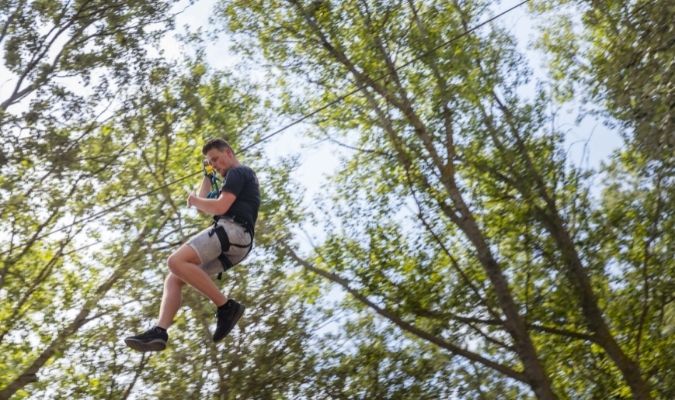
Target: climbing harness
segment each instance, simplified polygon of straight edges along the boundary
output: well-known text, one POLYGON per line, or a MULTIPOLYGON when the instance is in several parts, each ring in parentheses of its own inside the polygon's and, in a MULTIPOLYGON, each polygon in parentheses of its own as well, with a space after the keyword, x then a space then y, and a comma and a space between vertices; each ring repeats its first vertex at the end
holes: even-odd
POLYGON ((247 257, 253 246, 253 231, 245 221, 235 216, 214 216, 213 228, 208 233, 209 237, 213 236, 213 234, 216 234, 221 245, 221 252, 218 258, 223 266, 223 271, 218 274, 217 279, 221 281, 222 273, 233 267, 232 263, 226 255, 231 246, 248 249, 242 260, 247 257), (235 223, 243 227, 245 232, 249 233, 251 240, 249 244, 245 245, 231 243, 223 226, 218 224, 220 218, 230 219, 235 223))

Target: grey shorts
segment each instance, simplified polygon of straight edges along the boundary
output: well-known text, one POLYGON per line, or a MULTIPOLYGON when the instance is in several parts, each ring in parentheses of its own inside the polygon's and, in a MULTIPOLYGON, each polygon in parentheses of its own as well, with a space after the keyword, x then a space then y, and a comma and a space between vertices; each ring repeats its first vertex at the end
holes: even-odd
MULTIPOLYGON (((221 253, 221 244, 217 235, 213 231, 213 225, 192 237, 187 242, 197 253, 200 259, 200 267, 210 275, 214 275, 224 271, 222 264, 218 258, 221 253)), ((218 224, 224 227, 226 233, 230 243, 235 245, 231 245, 225 254, 233 265, 240 263, 248 254, 252 240, 251 234, 241 225, 226 217, 219 219, 218 224)))

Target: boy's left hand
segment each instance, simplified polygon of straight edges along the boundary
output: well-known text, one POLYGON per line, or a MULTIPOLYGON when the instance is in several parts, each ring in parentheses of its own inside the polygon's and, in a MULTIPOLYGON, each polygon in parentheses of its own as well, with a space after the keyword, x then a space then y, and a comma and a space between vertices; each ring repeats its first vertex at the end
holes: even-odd
POLYGON ((195 193, 194 192, 190 192, 187 199, 187 206, 190 207, 193 205, 193 200, 197 197, 195 193))

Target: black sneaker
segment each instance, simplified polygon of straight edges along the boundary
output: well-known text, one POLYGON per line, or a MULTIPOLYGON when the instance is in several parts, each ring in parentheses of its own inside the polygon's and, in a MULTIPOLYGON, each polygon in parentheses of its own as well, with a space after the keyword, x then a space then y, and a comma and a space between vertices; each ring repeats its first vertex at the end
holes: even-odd
POLYGON ((216 314, 217 318, 217 326, 212 341, 217 342, 223 339, 232 329, 236 324, 242 315, 246 307, 230 298, 227 303, 218 309, 216 314))
POLYGON ((167 331, 156 326, 143 333, 135 336, 131 336, 124 339, 126 344, 133 349, 141 352, 156 351, 161 351, 165 349, 168 338, 167 331))

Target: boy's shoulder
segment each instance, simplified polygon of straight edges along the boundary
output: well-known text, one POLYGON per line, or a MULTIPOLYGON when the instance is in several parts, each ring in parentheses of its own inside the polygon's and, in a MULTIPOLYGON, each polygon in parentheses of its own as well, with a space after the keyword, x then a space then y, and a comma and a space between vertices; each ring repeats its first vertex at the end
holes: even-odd
POLYGON ((237 175, 243 178, 244 179, 253 179, 257 181, 257 176, 254 170, 246 165, 241 164, 237 166, 232 168, 228 171, 228 175, 232 173, 237 175))
POLYGON ((255 174, 255 172, 253 169, 246 165, 241 164, 231 169, 231 171, 234 171, 246 173, 251 173, 255 174))

